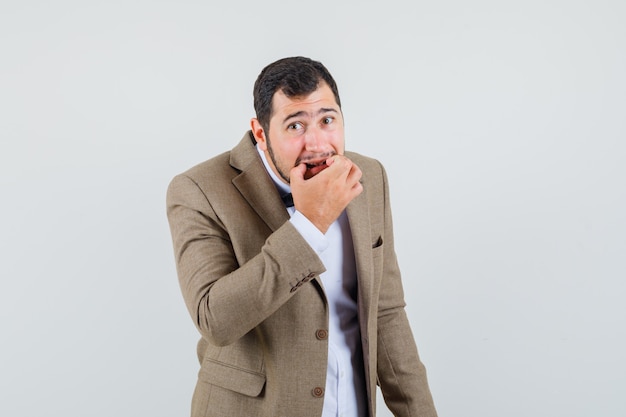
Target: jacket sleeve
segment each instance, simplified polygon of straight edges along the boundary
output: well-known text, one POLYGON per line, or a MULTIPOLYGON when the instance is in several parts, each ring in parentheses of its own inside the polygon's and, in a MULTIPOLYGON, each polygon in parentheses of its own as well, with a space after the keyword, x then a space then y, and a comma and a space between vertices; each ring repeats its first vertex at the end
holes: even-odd
POLYGON ((400 271, 395 253, 388 183, 385 171, 382 169, 384 204, 384 252, 383 273, 378 302, 377 345, 377 375, 386 405, 396 417, 436 417, 436 412, 427 380, 426 370, 419 357, 418 352, 405 310, 405 303, 400 271))
POLYGON ((245 239, 246 233, 255 233, 250 230, 246 231, 245 219, 240 219, 240 230, 233 231, 226 228, 207 197, 193 179, 183 174, 174 178, 168 187, 166 204, 180 286, 187 308, 201 334, 214 345, 223 346, 233 343, 259 324, 290 299, 302 284, 324 272, 323 263, 292 225, 288 221, 268 236, 255 256, 240 264, 235 253, 233 239, 245 239))

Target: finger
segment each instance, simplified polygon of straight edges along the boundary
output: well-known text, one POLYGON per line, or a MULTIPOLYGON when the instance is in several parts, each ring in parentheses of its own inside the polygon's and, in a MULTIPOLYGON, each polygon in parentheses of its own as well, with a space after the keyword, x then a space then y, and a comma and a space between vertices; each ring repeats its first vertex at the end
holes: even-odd
POLYGON ((346 157, 342 155, 334 155, 331 160, 330 168, 332 164, 333 171, 343 176, 347 176, 353 164, 351 160, 346 157))
POLYGON ((361 175, 361 172, 357 165, 355 164, 349 159, 343 156, 336 164, 340 166, 341 168, 340 172, 342 177, 347 181, 358 181, 361 175))
POLYGON ((306 166, 304 163, 300 163, 300 164, 294 167, 290 170, 290 181, 293 182, 304 181, 304 175, 306 171, 306 166))
POLYGON ((362 176, 362 172, 359 167, 355 164, 352 164, 350 171, 348 175, 350 180, 358 182, 361 178, 362 176))
POLYGON ((357 181, 351 189, 355 194, 355 196, 359 194, 363 191, 363 187, 361 183, 357 181))

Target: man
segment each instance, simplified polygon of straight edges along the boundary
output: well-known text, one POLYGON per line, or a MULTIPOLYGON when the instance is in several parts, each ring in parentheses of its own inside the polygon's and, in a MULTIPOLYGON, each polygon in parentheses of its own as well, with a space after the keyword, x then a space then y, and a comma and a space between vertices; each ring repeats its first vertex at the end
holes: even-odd
POLYGON ((192 402, 192 416, 259 417, 375 416, 376 384, 380 384, 387 406, 397 416, 436 417, 424 367, 420 361, 404 308, 403 288, 394 250, 388 186, 385 171, 378 161, 344 150, 344 125, 337 85, 323 64, 300 56, 276 61, 262 70, 254 86, 254 104, 257 117, 251 120, 251 128, 236 147, 173 178, 167 193, 167 208, 180 284, 186 305, 202 337, 198 344, 198 356, 201 366, 192 402))

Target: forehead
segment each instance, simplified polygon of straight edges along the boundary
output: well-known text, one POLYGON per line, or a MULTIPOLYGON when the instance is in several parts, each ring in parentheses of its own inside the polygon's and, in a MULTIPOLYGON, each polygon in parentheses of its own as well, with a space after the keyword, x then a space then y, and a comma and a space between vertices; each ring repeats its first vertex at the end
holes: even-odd
POLYGON ((278 90, 274 95, 272 99, 272 118, 279 115, 290 114, 296 110, 301 111, 314 112, 322 108, 332 108, 339 112, 339 106, 332 91, 325 82, 321 82, 316 90, 307 95, 288 97, 282 90, 278 90))

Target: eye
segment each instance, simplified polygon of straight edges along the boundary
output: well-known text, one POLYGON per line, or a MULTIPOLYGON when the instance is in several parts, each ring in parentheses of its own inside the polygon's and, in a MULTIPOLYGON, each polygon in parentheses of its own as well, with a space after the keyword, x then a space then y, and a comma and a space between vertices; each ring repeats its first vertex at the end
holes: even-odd
POLYGON ((322 123, 327 125, 332 123, 335 120, 331 117, 325 117, 322 121, 322 123))
POLYGON ((303 128, 303 124, 299 122, 295 122, 288 125, 287 128, 290 131, 295 131, 302 130, 303 128))

